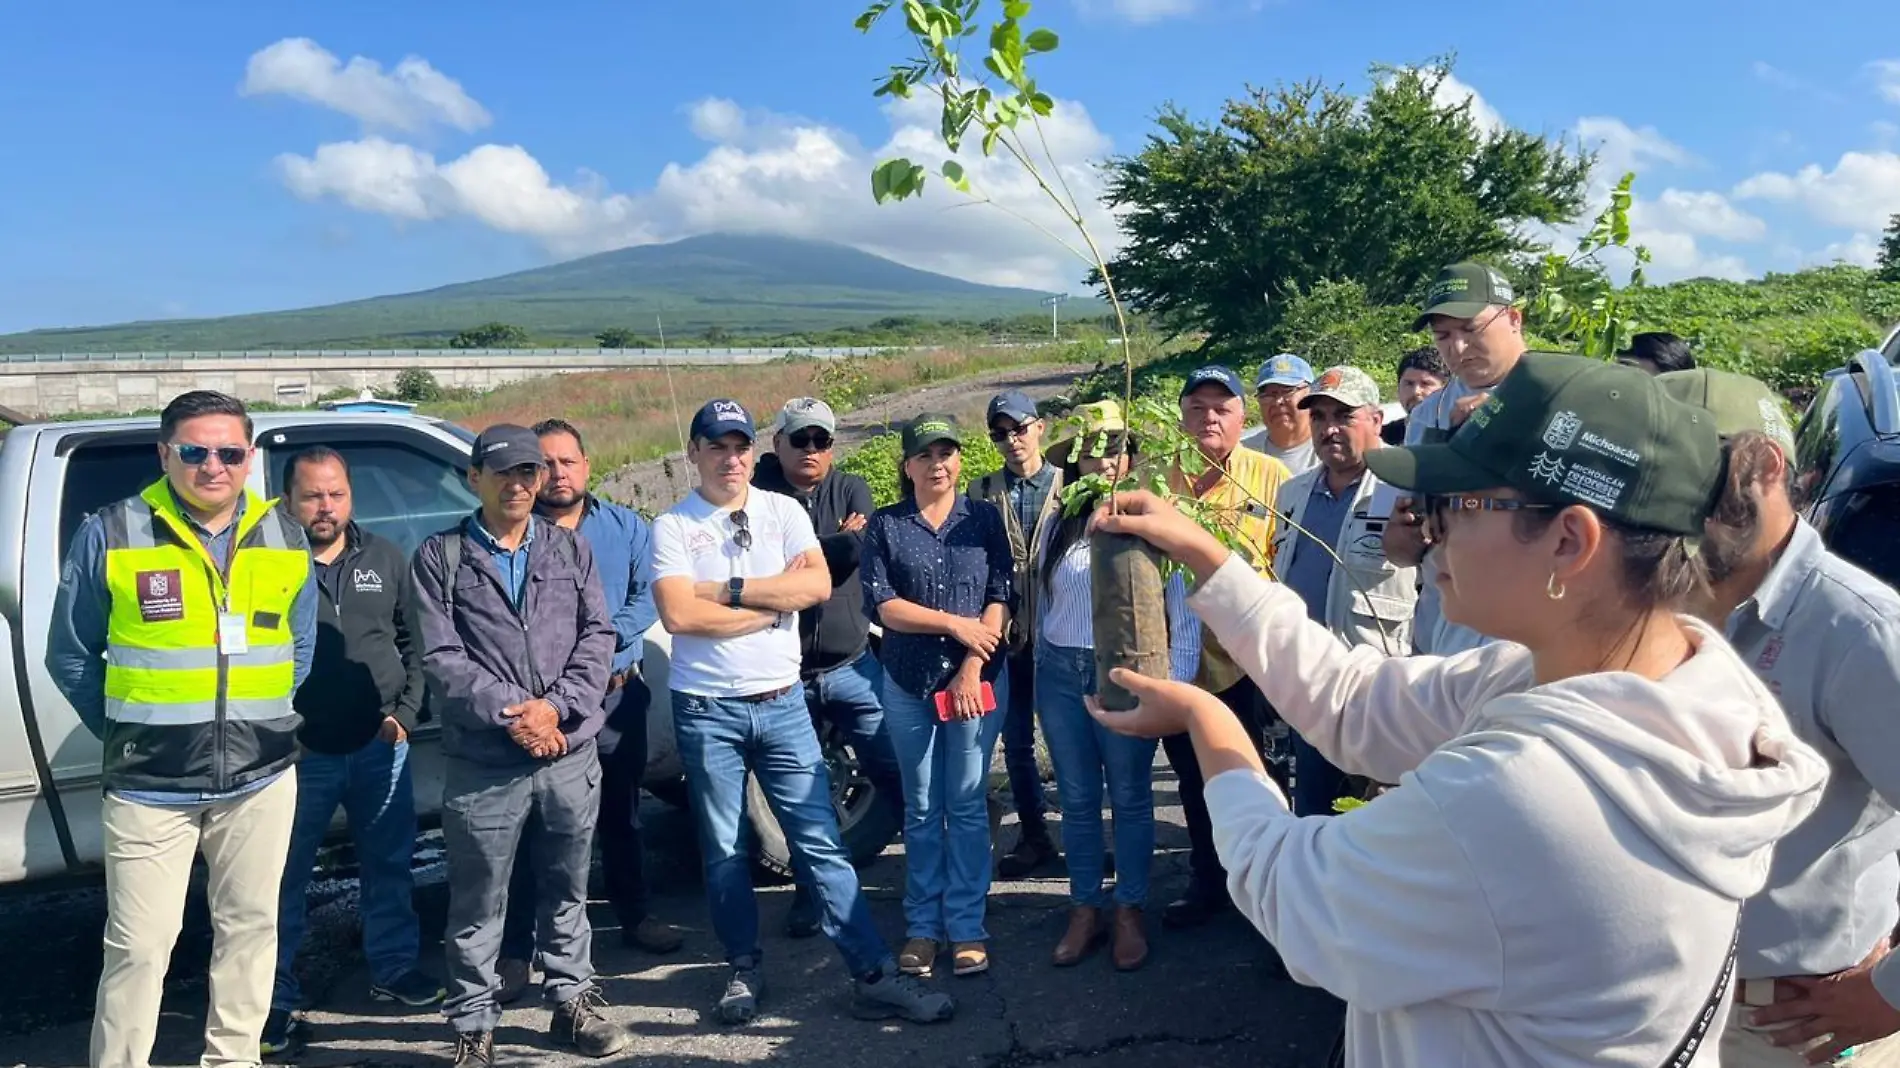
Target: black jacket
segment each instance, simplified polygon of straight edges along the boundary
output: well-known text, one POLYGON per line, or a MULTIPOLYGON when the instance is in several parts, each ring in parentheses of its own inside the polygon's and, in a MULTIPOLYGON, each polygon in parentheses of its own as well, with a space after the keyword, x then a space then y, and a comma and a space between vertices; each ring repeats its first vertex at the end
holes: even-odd
POLYGON ((295 696, 294 704, 304 721, 298 737, 305 747, 317 753, 344 755, 357 751, 374 739, 386 716, 393 716, 410 732, 416 727, 423 690, 422 658, 407 621, 413 592, 407 559, 396 545, 351 523, 346 532, 346 548, 329 567, 317 565, 315 579, 319 588, 317 641, 310 676, 295 696))
POLYGON ((875 510, 870 489, 864 478, 832 469, 809 495, 800 491, 789 482, 776 455, 767 452, 757 462, 753 484, 761 489, 784 494, 803 504, 813 523, 833 583, 832 595, 826 603, 800 613, 799 623, 802 646, 802 673, 807 679, 857 658, 867 646, 869 621, 862 608, 863 597, 858 571, 863 541, 863 532, 846 533, 839 530, 844 519, 855 512, 868 520, 875 510))

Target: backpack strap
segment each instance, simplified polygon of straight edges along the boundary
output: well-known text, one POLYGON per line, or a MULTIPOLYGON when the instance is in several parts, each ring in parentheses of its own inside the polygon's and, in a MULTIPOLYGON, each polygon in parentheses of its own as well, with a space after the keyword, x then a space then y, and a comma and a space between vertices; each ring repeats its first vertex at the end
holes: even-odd
POLYGON ((444 566, 443 599, 444 607, 452 613, 455 604, 454 589, 462 554, 464 534, 457 526, 443 533, 440 547, 444 566))

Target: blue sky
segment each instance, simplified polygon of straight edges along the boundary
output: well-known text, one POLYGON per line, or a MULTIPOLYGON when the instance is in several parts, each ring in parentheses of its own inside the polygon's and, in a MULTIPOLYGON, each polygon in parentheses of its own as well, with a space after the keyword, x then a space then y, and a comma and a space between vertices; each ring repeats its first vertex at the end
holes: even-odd
MULTIPOLYGON (((901 208, 872 206, 866 176, 871 162, 928 129, 921 113, 888 110, 870 97, 871 78, 899 53, 894 34, 857 35, 845 0, 509 3, 422 4, 201 2, 179 5, 70 2, 11 6, 0 51, 0 331, 303 306, 484 277, 610 247, 732 228, 838 239, 927 269, 1007 283, 1072 289, 1080 272, 1048 240, 988 207, 958 208, 944 190, 901 208)), ((1250 84, 1317 77, 1361 90, 1370 63, 1416 63, 1455 49, 1458 81, 1512 126, 1584 137, 1639 173, 1638 237, 1652 244, 1660 276, 1757 274, 1841 258, 1866 262, 1885 218, 1900 207, 1900 7, 1887 0, 1821 0, 1807 19, 1753 0, 1600 1, 1587 21, 1576 4, 1515 5, 1484 21, 1430 15, 1416 3, 1303 0, 1038 0, 1033 20, 1063 35, 1039 77, 1060 100, 1055 144, 1082 189, 1093 187, 1086 160, 1138 147, 1158 106, 1169 100, 1205 117, 1250 84)), ((1007 168, 974 166, 975 178, 999 201, 1035 214, 1041 207, 1007 168)))

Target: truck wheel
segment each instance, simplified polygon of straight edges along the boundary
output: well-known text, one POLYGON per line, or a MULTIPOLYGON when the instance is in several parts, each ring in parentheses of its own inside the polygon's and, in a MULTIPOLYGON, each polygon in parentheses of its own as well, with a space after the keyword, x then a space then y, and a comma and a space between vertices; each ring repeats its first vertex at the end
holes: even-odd
MULTIPOLYGON (((820 741, 829 775, 833 805, 838 817, 843 844, 855 867, 869 865, 895 839, 902 827, 899 807, 886 803, 862 772, 852 747, 829 723, 820 727, 820 741)), ((759 867, 772 876, 787 880, 793 875, 790 848, 755 776, 748 776, 745 800, 746 815, 757 848, 756 859, 759 867)))

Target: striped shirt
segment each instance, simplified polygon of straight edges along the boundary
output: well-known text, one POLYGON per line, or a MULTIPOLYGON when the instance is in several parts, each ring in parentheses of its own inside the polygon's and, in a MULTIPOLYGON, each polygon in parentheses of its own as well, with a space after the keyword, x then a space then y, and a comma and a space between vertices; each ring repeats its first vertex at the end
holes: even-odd
MULTIPOLYGON (((1051 645, 1065 649, 1093 649, 1093 616, 1090 545, 1086 537, 1069 546, 1050 578, 1050 592, 1042 599, 1037 634, 1051 645)), ((1174 681, 1192 681, 1198 668, 1201 642, 1201 620, 1187 608, 1188 592, 1183 572, 1177 571, 1166 582, 1166 610, 1170 639, 1170 674, 1174 681)))

